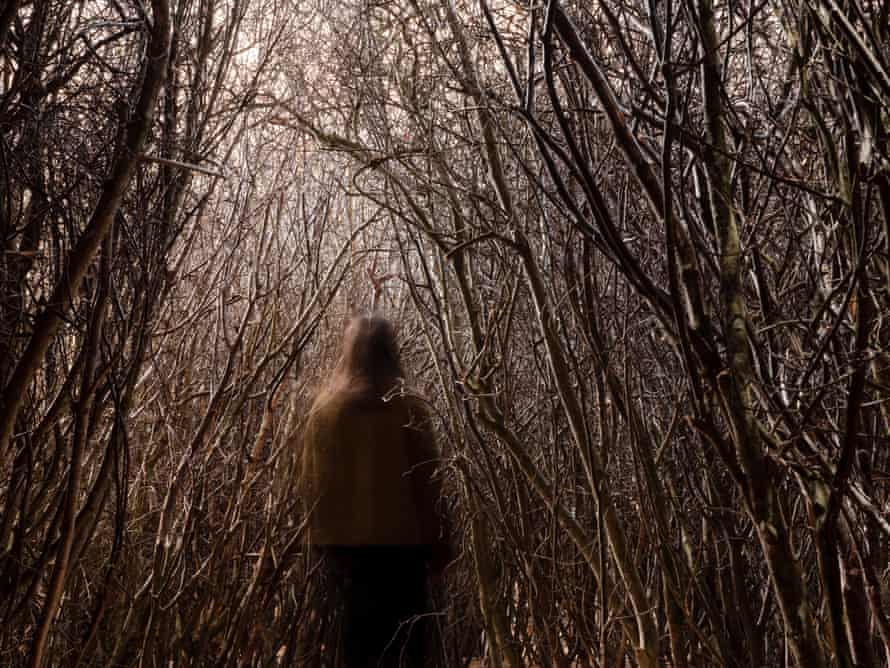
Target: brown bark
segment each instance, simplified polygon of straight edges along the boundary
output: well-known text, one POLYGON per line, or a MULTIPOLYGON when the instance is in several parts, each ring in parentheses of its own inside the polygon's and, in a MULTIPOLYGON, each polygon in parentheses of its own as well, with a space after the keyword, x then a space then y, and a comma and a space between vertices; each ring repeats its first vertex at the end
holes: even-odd
POLYGON ((753 413, 749 387, 752 375, 746 311, 740 281, 742 251, 733 206, 729 175, 731 166, 728 157, 723 104, 722 78, 714 20, 714 10, 710 0, 700 0, 697 4, 702 61, 701 69, 706 129, 710 144, 703 155, 708 182, 710 208, 720 252, 720 287, 723 327, 726 345, 726 373, 718 369, 710 369, 721 395, 723 410, 729 424, 739 463, 745 476, 743 492, 747 501, 746 508, 756 529, 782 613, 789 647, 796 665, 817 668, 826 664, 819 644, 800 569, 791 546, 791 537, 781 511, 777 485, 778 472, 767 456, 753 413))
POLYGON ((76 522, 84 451, 88 442, 90 417, 95 396, 92 390, 106 312, 109 275, 107 251, 100 265, 100 284, 92 316, 84 344, 82 376, 74 413, 74 425, 67 486, 62 513, 61 538, 57 551, 46 598, 41 615, 41 620, 35 636, 29 662, 30 668, 40 668, 44 660, 51 627, 58 611, 72 562, 71 557, 75 539, 76 522))

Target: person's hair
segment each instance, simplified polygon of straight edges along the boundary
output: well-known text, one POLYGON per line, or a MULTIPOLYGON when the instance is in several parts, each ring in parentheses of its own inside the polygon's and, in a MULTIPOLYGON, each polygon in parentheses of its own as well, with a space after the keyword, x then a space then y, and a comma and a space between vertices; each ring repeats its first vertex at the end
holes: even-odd
POLYGON ((351 318, 344 332, 339 358, 331 376, 322 393, 328 397, 334 394, 345 392, 354 396, 370 399, 382 397, 398 384, 403 374, 394 328, 388 320, 378 315, 359 315, 351 318))

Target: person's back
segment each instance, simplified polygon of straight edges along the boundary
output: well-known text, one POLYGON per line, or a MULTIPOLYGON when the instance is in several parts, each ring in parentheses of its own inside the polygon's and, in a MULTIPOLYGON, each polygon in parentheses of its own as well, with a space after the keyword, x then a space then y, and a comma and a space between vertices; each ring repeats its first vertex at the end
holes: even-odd
POLYGON ((448 543, 446 525, 436 507, 442 493, 434 474, 437 456, 427 412, 420 401, 397 392, 402 373, 391 325, 380 318, 355 318, 347 329, 339 364, 310 411, 303 441, 301 490, 310 515, 308 541, 336 585, 346 665, 351 668, 368 666, 423 665, 423 632, 420 620, 427 609, 425 587, 427 566, 442 562, 448 543))
POLYGON ((316 407, 307 427, 303 457, 304 493, 310 509, 309 539, 314 546, 401 545, 430 545, 440 540, 440 518, 433 505, 438 490, 432 475, 438 455, 431 437, 427 414, 417 400, 397 395, 387 401, 353 396, 345 393, 328 399, 325 404, 316 407))

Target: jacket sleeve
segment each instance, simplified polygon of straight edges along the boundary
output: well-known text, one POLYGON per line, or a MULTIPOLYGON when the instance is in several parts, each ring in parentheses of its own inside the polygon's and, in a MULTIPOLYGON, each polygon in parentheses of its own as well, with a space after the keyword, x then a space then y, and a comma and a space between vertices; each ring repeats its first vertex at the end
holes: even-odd
POLYGON ((297 489, 307 506, 311 506, 314 502, 318 493, 317 449, 318 429, 314 416, 310 415, 298 440, 300 445, 297 480, 297 489))
POLYGON ((415 405, 411 409, 412 417, 408 427, 409 435, 412 488, 418 513, 418 520, 423 542, 431 548, 430 566, 433 571, 441 571, 452 558, 450 525, 446 511, 442 482, 438 470, 441 457, 434 438, 430 416, 426 409, 415 405))

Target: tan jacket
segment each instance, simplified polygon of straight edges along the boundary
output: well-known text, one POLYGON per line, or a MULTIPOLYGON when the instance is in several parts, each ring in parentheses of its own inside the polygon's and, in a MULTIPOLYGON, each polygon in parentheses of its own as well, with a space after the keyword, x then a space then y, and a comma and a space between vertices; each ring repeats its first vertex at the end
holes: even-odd
POLYGON ((434 444, 427 411, 417 399, 397 396, 388 401, 350 397, 348 393, 315 403, 304 436, 300 486, 310 517, 308 540, 312 545, 436 545, 447 539, 442 519, 437 510, 442 490, 434 474, 439 455, 434 444))

